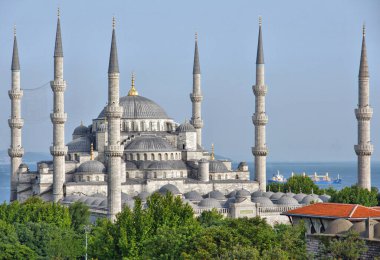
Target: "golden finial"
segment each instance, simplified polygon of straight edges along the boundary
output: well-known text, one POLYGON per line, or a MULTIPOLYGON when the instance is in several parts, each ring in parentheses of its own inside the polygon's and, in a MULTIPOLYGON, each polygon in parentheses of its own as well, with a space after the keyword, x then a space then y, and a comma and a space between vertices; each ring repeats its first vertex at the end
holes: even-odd
POLYGON ((262 24, 262 16, 259 16, 259 25, 261 28, 262 24))
POLYGON ((128 93, 128 96, 138 96, 138 92, 135 88, 135 75, 133 71, 132 73, 131 84, 131 88, 128 93))
POLYGON ((91 143, 90 150, 90 160, 94 160, 93 149, 93 143, 91 143))
POLYGON ((83 121, 81 119, 81 126, 83 126, 83 121))
POLYGON ((211 154, 211 158, 209 159, 214 160, 215 160, 214 148, 214 144, 212 144, 212 148, 210 149, 212 149, 211 154))
POLYGON ((198 39, 198 34, 199 33, 195 32, 195 40, 197 43, 198 39))
POLYGON ((15 38, 16 36, 16 24, 14 24, 14 29, 13 27, 14 33, 15 38))
POLYGON ((57 17, 60 18, 60 8, 58 6, 57 11, 57 17))
POLYGON ((366 34, 366 27, 364 22, 363 24, 362 31, 364 37, 366 34))
POLYGON ((115 16, 113 16, 112 24, 112 28, 115 29, 116 25, 116 23, 115 16))

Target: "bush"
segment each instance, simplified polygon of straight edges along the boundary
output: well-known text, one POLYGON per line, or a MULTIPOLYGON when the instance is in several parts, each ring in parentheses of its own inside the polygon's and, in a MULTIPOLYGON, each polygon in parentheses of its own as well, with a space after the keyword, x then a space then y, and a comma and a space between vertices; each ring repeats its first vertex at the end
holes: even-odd
POLYGON ((332 195, 330 202, 341 203, 354 204, 358 204, 369 207, 376 206, 378 205, 378 200, 377 198, 378 194, 377 189, 372 189, 370 192, 366 189, 361 188, 355 185, 354 185, 350 187, 346 187, 332 195))

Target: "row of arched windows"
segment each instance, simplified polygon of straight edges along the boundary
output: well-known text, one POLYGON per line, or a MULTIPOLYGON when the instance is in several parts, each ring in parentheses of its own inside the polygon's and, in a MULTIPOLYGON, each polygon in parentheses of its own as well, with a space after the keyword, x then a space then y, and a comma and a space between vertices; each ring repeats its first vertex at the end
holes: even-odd
POLYGON ((140 161, 146 161, 150 160, 150 161, 175 160, 181 160, 181 154, 180 152, 176 152, 177 153, 143 153, 145 154, 138 153, 134 153, 126 154, 124 159, 133 161, 135 160, 140 161))
POLYGON ((160 171, 158 172, 150 172, 138 173, 134 173, 126 172, 126 180, 134 178, 154 179, 158 179, 163 178, 161 179, 172 178, 182 178, 187 177, 187 176, 186 172, 182 171, 171 171, 165 172, 160 171))

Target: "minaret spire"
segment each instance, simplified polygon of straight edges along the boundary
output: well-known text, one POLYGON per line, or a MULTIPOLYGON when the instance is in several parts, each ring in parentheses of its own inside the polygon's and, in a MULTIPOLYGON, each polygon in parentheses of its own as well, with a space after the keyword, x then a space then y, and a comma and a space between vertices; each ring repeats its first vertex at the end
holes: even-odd
POLYGON ((16 31, 16 25, 14 28, 14 40, 12 60, 11 70, 12 78, 12 84, 11 89, 8 93, 11 100, 11 116, 8 120, 9 127, 11 128, 11 144, 8 150, 8 154, 11 159, 11 177, 10 184, 11 188, 10 195, 10 201, 17 200, 17 183, 18 181, 17 174, 19 167, 22 162, 22 157, 24 153, 24 150, 22 146, 22 132, 21 130, 23 126, 24 122, 21 116, 21 99, 23 95, 20 84, 20 67, 18 51, 16 31))
POLYGON ((371 190, 371 157, 373 150, 373 145, 371 144, 370 133, 370 121, 372 117, 373 110, 370 106, 369 101, 369 76, 367 56, 366 43, 366 32, 365 25, 363 25, 363 30, 361 56, 360 60, 359 77, 359 97, 358 108, 354 110, 358 123, 358 145, 355 145, 355 151, 358 157, 358 186, 370 190, 371 190))
POLYGON ((189 95, 192 103, 192 114, 191 123, 196 130, 197 136, 197 146, 202 147, 202 135, 203 121, 201 115, 201 103, 203 99, 201 88, 201 75, 199 58, 198 43, 198 35, 196 32, 195 37, 195 48, 194 53, 193 76, 193 92, 189 95))
POLYGON ((53 144, 50 148, 51 155, 53 156, 53 201, 56 202, 60 201, 64 197, 63 189, 65 178, 65 157, 67 153, 67 148, 65 145, 65 141, 64 137, 65 133, 64 125, 67 119, 67 115, 64 111, 64 94, 66 87, 66 82, 63 77, 63 53, 61 32, 60 19, 60 13, 58 8, 57 21, 57 25, 55 46, 54 53, 54 79, 51 83, 51 88, 53 92, 54 98, 53 111, 50 116, 53 126, 53 144))
POLYGON ((268 151, 266 144, 266 125, 268 121, 268 118, 265 112, 265 96, 267 92, 267 86, 265 85, 264 66, 264 59, 262 35, 262 19, 263 18, 259 17, 259 31, 257 51, 256 68, 256 83, 253 87, 253 91, 255 96, 255 112, 252 118, 253 123, 255 127, 255 145, 252 149, 252 152, 255 158, 255 179, 259 184, 259 189, 262 191, 266 191, 266 158, 268 151))
POLYGON ((108 104, 106 108, 106 115, 108 123, 108 144, 105 148, 105 154, 108 158, 108 191, 107 195, 108 207, 108 217, 112 221, 116 221, 116 216, 121 210, 121 158, 124 150, 122 145, 121 147, 120 132, 120 119, 122 115, 122 107, 119 106, 119 72, 117 50, 116 44, 115 19, 113 17, 113 25, 110 56, 108 74, 108 104))

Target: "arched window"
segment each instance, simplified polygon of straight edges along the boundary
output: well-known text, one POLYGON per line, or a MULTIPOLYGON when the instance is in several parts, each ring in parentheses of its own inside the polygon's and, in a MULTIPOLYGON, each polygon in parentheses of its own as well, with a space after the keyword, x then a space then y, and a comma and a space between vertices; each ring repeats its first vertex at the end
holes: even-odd
POLYGON ((160 123, 161 122, 157 121, 157 131, 160 131, 161 130, 160 123))
POLYGON ((152 131, 153 131, 153 122, 149 122, 149 130, 152 131))
POLYGON ((96 176, 96 181, 99 181, 99 176, 96 176))
POLYGON ((183 173, 184 172, 180 171, 180 177, 183 178, 183 173))
POLYGON ((140 154, 137 154, 137 160, 140 161, 140 154))
POLYGON ((154 162, 155 158, 155 156, 152 152, 151 156, 151 160, 153 160, 154 162))
POLYGON ((209 175, 209 180, 212 180, 212 175, 209 175))
POLYGON ((130 177, 129 172, 126 172, 126 179, 129 179, 130 177))
POLYGON ((159 159, 160 162, 162 160, 162 156, 160 152, 158 155, 159 159))
POLYGON ((144 161, 145 161, 149 160, 147 158, 147 154, 144 154, 144 161))
POLYGON ((235 179, 239 179, 239 175, 237 173, 235 177, 237 178, 235 179))
POLYGON ((165 160, 168 160, 168 155, 169 154, 165 153, 165 160))
POLYGON ((163 174, 163 178, 167 178, 167 175, 165 171, 163 174))
POLYGON ((174 155, 175 154, 171 153, 171 160, 174 160, 174 155))
POLYGON ((175 157, 176 161, 178 158, 178 154, 176 152, 175 157))
POLYGON ((90 179, 90 176, 87 176, 87 180, 89 183, 90 179))
POLYGON ((154 178, 157 178, 157 174, 158 173, 154 172, 154 178))
POLYGON ((221 180, 221 175, 218 175, 218 180, 221 180))
POLYGON ((140 123, 140 129, 141 131, 145 131, 144 127, 144 123, 142 120, 140 123))

